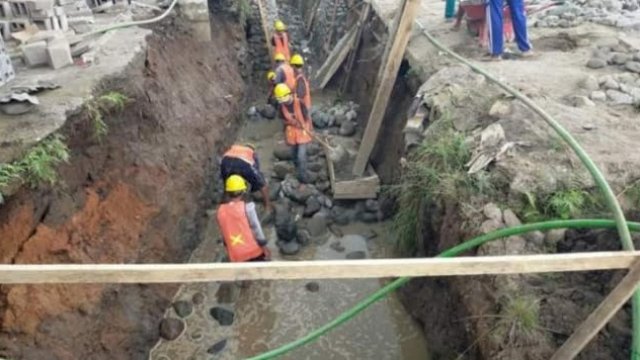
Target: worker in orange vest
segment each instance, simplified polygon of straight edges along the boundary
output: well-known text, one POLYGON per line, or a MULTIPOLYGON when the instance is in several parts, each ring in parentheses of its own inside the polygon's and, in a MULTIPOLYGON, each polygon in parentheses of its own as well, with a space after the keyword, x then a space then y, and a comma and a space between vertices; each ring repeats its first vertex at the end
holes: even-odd
POLYGON ((269 192, 267 183, 264 176, 260 170, 259 160, 253 145, 249 144, 242 145, 238 144, 233 144, 223 155, 220 166, 221 177, 226 180, 233 175, 239 175, 249 183, 251 191, 260 191, 262 195, 266 211, 271 213, 272 207, 269 197, 269 192))
POLYGON ((276 76, 274 80, 276 84, 285 83, 290 89, 294 89, 296 81, 295 77, 295 73, 293 69, 287 61, 282 53, 276 53, 274 56, 275 66, 275 70, 276 76))
POLYGON ((304 183, 306 182, 306 162, 307 164, 306 152, 307 144, 312 141, 313 126, 310 118, 308 109, 303 102, 291 93, 291 89, 285 84, 277 84, 274 89, 274 96, 278 102, 280 111, 285 127, 285 140, 287 145, 291 146, 299 180, 304 183))
POLYGON ((312 107, 309 83, 302 69, 304 64, 304 58, 299 54, 295 54, 291 57, 290 64, 294 70, 295 76, 295 94, 304 104, 309 111, 312 107))
POLYGON ((226 179, 225 186, 225 193, 226 199, 219 207, 216 214, 216 219, 219 226, 228 255, 231 262, 262 261, 269 260, 270 253, 267 247, 267 241, 263 231, 255 209, 255 204, 252 202, 244 202, 243 197, 247 190, 247 185, 244 179, 238 175, 233 175, 226 179))
POLYGON ((274 24, 275 33, 273 35, 271 40, 274 48, 274 53, 282 53, 286 61, 289 61, 290 57, 289 42, 286 26, 281 20, 276 20, 274 24))

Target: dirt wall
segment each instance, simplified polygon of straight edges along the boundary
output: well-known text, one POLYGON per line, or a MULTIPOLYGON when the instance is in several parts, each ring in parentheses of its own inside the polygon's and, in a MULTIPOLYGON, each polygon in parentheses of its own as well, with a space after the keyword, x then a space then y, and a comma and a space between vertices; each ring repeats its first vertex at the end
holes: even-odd
MULTIPOLYGON (((196 43, 178 23, 162 23, 150 38, 146 57, 140 59, 122 76, 105 84, 105 89, 122 91, 132 99, 123 111, 108 117, 109 133, 101 142, 94 139, 89 119, 84 114, 71 119, 63 131, 71 151, 71 162, 60 167, 60 182, 56 185, 21 190, 0 209, 0 260, 4 263, 151 263, 184 261, 199 240, 206 209, 211 205, 210 181, 216 172, 214 154, 232 140, 239 125, 238 113, 244 90, 235 50, 244 40, 242 31, 220 16, 211 21, 213 37, 212 43, 196 43)), ((177 287, 173 285, 57 285, 53 286, 1 286, 0 294, 0 356, 18 359, 142 359, 158 336, 158 323, 177 287)))

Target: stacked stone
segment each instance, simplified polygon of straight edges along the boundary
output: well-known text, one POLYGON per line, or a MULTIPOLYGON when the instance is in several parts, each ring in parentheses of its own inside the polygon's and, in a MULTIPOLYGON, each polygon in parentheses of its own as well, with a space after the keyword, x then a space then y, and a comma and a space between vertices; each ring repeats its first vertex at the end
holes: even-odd
POLYGON ((347 18, 349 10, 347 0, 322 0, 316 11, 313 29, 309 45, 313 53, 318 54, 327 54, 337 42, 346 32, 347 18), (331 45, 329 43, 329 49, 324 48, 327 36, 332 32, 331 27, 334 26, 331 45), (334 11, 335 10, 336 14, 334 23, 332 23, 334 11))
POLYGON ((337 105, 327 108, 314 108, 311 113, 312 120, 316 129, 328 129, 328 133, 332 135, 352 136, 356 133, 357 127, 357 121, 359 105, 351 101, 346 103, 337 105))
POLYGON ((608 66, 613 67, 617 67, 625 72, 619 74, 603 76, 599 78, 592 76, 586 78, 580 85, 582 88, 591 92, 589 96, 591 100, 598 101, 608 101, 616 105, 629 105, 640 104, 640 51, 630 49, 622 43, 612 44, 613 45, 600 46, 594 50, 593 57, 587 62, 586 66, 593 69, 600 69, 608 66))
POLYGON ((556 27, 565 28, 577 26, 585 22, 590 22, 622 28, 629 28, 640 29, 640 0, 569 0, 563 5, 542 13, 537 18, 534 23, 534 26, 541 27, 556 27))

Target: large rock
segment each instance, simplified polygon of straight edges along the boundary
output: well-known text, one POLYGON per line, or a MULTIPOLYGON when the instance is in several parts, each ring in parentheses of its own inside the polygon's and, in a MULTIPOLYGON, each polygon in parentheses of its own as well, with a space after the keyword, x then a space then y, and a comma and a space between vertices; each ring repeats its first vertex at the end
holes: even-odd
POLYGON ((346 254, 345 258, 350 260, 365 259, 366 257, 366 253, 363 251, 353 251, 346 254))
POLYGON ((341 206, 334 206, 331 211, 331 215, 334 222, 339 225, 346 225, 352 220, 351 217, 351 211, 348 209, 341 206))
POLYGON ((632 96, 616 90, 607 90, 606 92, 607 96, 614 104, 619 105, 629 105, 633 104, 634 100, 632 96))
POLYGON ((607 61, 605 59, 599 58, 592 58, 587 62, 586 66, 592 69, 598 69, 603 68, 607 65, 607 61))
POLYGON ((306 204, 306 202, 310 197, 314 195, 315 191, 314 186, 307 184, 301 185, 287 193, 288 197, 293 200, 301 204, 306 204))
POLYGON ((316 196, 312 196, 307 199, 304 210, 303 215, 305 217, 310 217, 312 216, 316 213, 322 208, 322 205, 316 196))
POLYGON ((365 201, 364 207, 365 211, 373 213, 377 213, 380 209, 380 206, 378 201, 373 199, 369 199, 365 201))
POLYGON ((294 241, 279 241, 277 244, 281 253, 284 255, 294 255, 298 253, 301 249, 301 248, 300 244, 294 241))
POLYGON ((487 203, 483 208, 483 212, 485 216, 489 219, 492 219, 501 222, 503 218, 502 210, 495 204, 493 203, 487 203))
POLYGON ((183 321, 179 319, 173 318, 166 318, 161 321, 159 331, 162 338, 169 341, 174 340, 180 336, 185 329, 185 325, 183 321))
POLYGON ((615 52, 614 52, 610 54, 609 61, 610 64, 619 65, 623 65, 632 59, 632 57, 630 54, 615 52))
POLYGON ((265 104, 265 105, 260 106, 257 108, 257 112, 263 117, 269 119, 274 119, 276 116, 277 112, 274 106, 273 106, 269 104, 265 104))
POLYGON ((233 324, 234 320, 234 312, 230 310, 220 307, 214 307, 210 309, 210 315, 222 326, 229 326, 233 324))
POLYGON ((625 64, 625 68, 629 71, 636 73, 640 73, 640 62, 638 61, 630 61, 625 64))
POLYGON ((274 148, 273 152, 276 159, 284 161, 289 161, 293 159, 293 154, 291 148, 285 144, 277 144, 274 148))
POLYGON ((352 136, 355 134, 356 130, 356 123, 351 121, 344 121, 341 125, 339 131, 339 135, 344 136, 352 136))
POLYGON ((569 99, 569 100, 572 106, 579 108, 596 106, 595 105, 595 103, 587 97, 585 96, 574 96, 569 99))
POLYGON ((311 239, 311 236, 308 230, 302 229, 297 230, 297 235, 296 239, 297 243, 301 245, 301 246, 305 246, 310 243, 311 239))
POLYGON ((286 176, 288 174, 292 173, 296 170, 291 162, 283 161, 278 161, 273 164, 273 177, 277 179, 283 180, 286 176))
POLYGON ((227 341, 228 340, 224 339, 219 341, 210 347, 208 348, 207 353, 214 355, 220 353, 226 347, 227 341))
POLYGON ((603 91, 595 91, 590 94, 590 99, 594 101, 606 101, 607 97, 606 93, 603 91))
POLYGON ((174 303, 173 302, 173 307, 176 313, 179 317, 184 318, 188 316, 192 313, 193 309, 193 305, 190 302, 186 301, 178 301, 174 303))
POLYGON ((581 88, 590 91, 594 91, 599 89, 599 83, 597 79, 594 76, 590 75, 583 79, 579 84, 581 88))
POLYGON ((290 207, 288 203, 274 205, 275 213, 275 217, 274 221, 277 235, 278 239, 282 241, 289 242, 295 240, 297 233, 297 226, 294 220, 290 207))
POLYGON ((606 78, 602 85, 603 88, 608 89, 617 90, 621 87, 620 86, 619 82, 614 79, 614 78, 609 76, 609 77, 606 78))
POLYGON ((328 232, 327 215, 321 212, 322 213, 317 213, 312 216, 307 222, 306 227, 309 233, 313 237, 318 237, 324 235, 328 232))

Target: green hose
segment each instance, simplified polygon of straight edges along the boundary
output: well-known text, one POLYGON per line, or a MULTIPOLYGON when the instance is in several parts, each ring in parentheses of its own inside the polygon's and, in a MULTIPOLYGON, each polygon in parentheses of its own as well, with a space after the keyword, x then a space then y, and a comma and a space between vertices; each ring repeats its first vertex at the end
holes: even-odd
MULTIPOLYGON (((596 184, 605 196, 605 200, 609 208, 613 213, 623 249, 628 251, 635 250, 629 230, 626 225, 626 219, 619 203, 612 189, 597 166, 573 136, 559 123, 554 119, 543 109, 522 93, 518 91, 449 49, 436 40, 419 22, 418 24, 422 29, 423 33, 434 46, 472 69, 515 97, 543 118, 555 131, 572 149, 586 167, 592 176, 596 184)), ((631 360, 640 360, 640 291, 636 291, 632 298, 632 310, 633 334, 631 356, 631 360)))
MULTIPOLYGON (((533 231, 542 231, 563 228, 588 228, 592 229, 601 228, 615 228, 616 224, 613 220, 599 219, 581 219, 579 220, 558 220, 529 224, 498 230, 472 239, 464 242, 441 253, 436 257, 453 257, 477 247, 487 242, 533 231)), ((395 280, 383 287, 331 321, 309 333, 305 336, 275 349, 250 358, 247 360, 260 360, 271 359, 284 354, 306 344, 315 340, 326 333, 357 315, 369 306, 385 297, 389 293, 396 290, 408 282, 411 278, 403 277, 395 280)), ((628 228, 634 231, 640 231, 640 223, 636 222, 627 222, 628 228)))

